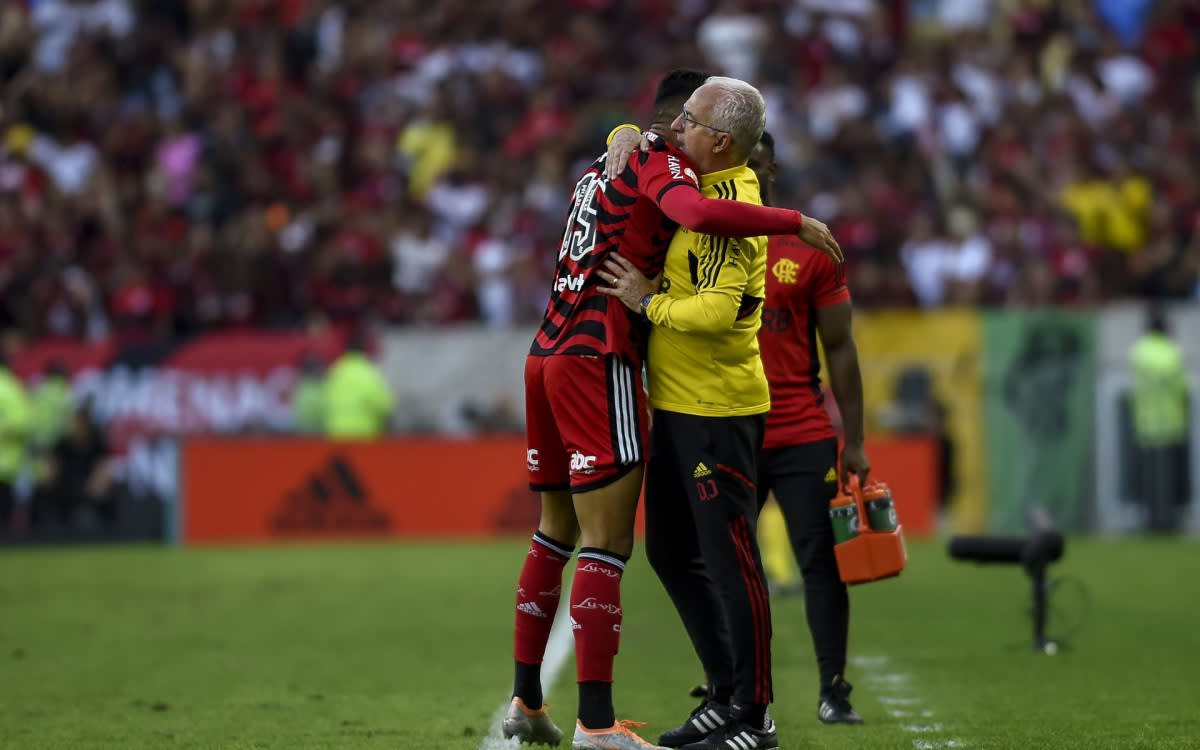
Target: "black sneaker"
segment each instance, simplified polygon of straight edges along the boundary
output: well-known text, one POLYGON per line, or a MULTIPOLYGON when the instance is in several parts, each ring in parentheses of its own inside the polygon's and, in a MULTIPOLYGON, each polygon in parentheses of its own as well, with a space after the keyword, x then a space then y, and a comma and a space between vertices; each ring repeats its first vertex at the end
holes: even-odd
POLYGON ((714 732, 726 726, 731 720, 732 712, 730 707, 707 698, 707 690, 697 688, 692 691, 692 696, 704 698, 700 704, 683 724, 662 734, 658 741, 658 745, 670 748, 678 748, 701 741, 714 732))
POLYGON ((756 728, 742 720, 732 720, 722 730, 711 733, 704 740, 684 746, 682 750, 778 750, 778 739, 774 722, 768 716, 765 728, 756 728))
POLYGON ((860 724, 864 721, 853 709, 848 699, 852 686, 839 675, 834 678, 828 692, 819 700, 818 715, 819 720, 826 724, 860 724))

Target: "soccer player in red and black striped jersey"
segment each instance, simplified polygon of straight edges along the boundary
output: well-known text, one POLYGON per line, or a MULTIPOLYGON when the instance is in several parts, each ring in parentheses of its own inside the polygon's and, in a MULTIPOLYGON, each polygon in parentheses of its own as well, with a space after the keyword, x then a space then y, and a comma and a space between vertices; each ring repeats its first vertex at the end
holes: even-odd
POLYGON ((647 426, 641 375, 648 331, 646 319, 597 291, 604 262, 617 251, 649 279, 660 275, 669 242, 680 225, 705 233, 731 237, 796 233, 804 230, 804 217, 798 212, 701 197, 696 166, 671 143, 670 123, 679 115, 686 100, 708 77, 696 71, 671 71, 660 83, 656 97, 650 150, 637 152, 615 179, 606 179, 606 155, 590 165, 575 187, 547 308, 526 362, 527 461, 531 488, 542 493, 542 513, 519 579, 516 608, 514 697, 504 724, 505 736, 533 742, 557 742, 561 735, 542 708, 540 666, 561 593, 561 576, 578 537, 582 538, 569 605, 576 646, 579 713, 573 745, 577 748, 644 747, 647 743, 615 719, 611 696, 612 668, 621 626, 620 580, 632 549, 634 517, 641 486, 647 426))
MULTIPOLYGON (((826 255, 793 237, 769 237, 766 297, 759 343, 772 398, 757 479, 761 502, 773 491, 784 517, 790 539, 803 576, 806 614, 821 677, 818 717, 824 723, 861 723, 848 700, 850 685, 845 680, 849 611, 848 589, 839 578, 828 506, 842 480, 843 486, 851 472, 865 483, 870 467, 864 448, 862 385, 856 346, 851 332, 851 296, 845 280, 845 265, 833 263, 826 255), (839 478, 837 434, 823 402, 818 352, 818 335, 829 365, 830 381, 843 421, 844 437, 839 478)), ((748 162, 759 178, 764 205, 770 202, 776 168, 773 138, 766 132, 748 162)))

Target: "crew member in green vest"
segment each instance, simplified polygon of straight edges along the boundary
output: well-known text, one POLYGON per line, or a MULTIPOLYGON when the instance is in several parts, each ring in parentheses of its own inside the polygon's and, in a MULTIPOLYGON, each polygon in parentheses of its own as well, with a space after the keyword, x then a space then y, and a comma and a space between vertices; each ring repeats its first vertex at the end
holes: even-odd
POLYGON ((73 409, 72 392, 66 369, 62 362, 54 361, 46 368, 43 378, 30 395, 31 419, 31 447, 40 453, 45 453, 63 436, 73 409))
POLYGON ((1183 510, 1190 498, 1189 477, 1189 400, 1188 377, 1183 351, 1170 336, 1165 311, 1155 307, 1150 312, 1146 331, 1133 347, 1130 356, 1133 379, 1132 405, 1135 438, 1138 450, 1137 475, 1138 499, 1146 506, 1149 531, 1172 532, 1178 530, 1183 510))
POLYGON ((387 432, 394 407, 394 400, 388 384, 381 371, 367 356, 365 342, 361 336, 353 336, 348 343, 346 352, 332 364, 325 381, 325 434, 333 439, 364 440, 376 438, 387 432))
POLYGON ((322 361, 316 354, 308 353, 301 359, 299 370, 300 375, 292 394, 291 407, 295 432, 304 435, 318 435, 322 433, 325 422, 325 385, 323 381, 324 367, 322 361))
POLYGON ((0 532, 7 530, 12 522, 15 502, 14 486, 24 465, 30 428, 30 410, 24 386, 14 373, 9 369, 6 357, 0 351, 0 532))

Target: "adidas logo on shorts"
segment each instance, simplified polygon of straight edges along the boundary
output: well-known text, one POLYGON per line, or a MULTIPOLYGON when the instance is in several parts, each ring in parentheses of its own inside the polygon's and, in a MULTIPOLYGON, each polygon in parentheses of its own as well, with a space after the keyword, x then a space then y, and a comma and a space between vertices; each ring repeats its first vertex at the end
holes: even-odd
POLYGON ((702 462, 697 464, 697 465, 693 473, 693 478, 700 478, 710 476, 712 473, 710 469, 702 462))

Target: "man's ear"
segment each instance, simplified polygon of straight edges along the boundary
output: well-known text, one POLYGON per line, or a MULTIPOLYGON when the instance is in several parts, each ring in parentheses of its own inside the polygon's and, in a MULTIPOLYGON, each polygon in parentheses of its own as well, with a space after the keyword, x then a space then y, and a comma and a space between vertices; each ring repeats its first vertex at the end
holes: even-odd
POLYGON ((774 182, 777 176, 778 166, 776 161, 772 160, 769 166, 768 171, 769 178, 770 182, 774 182))
POLYGON ((715 154, 720 153, 733 147, 732 137, 726 133, 719 133, 713 147, 712 152, 715 154))

